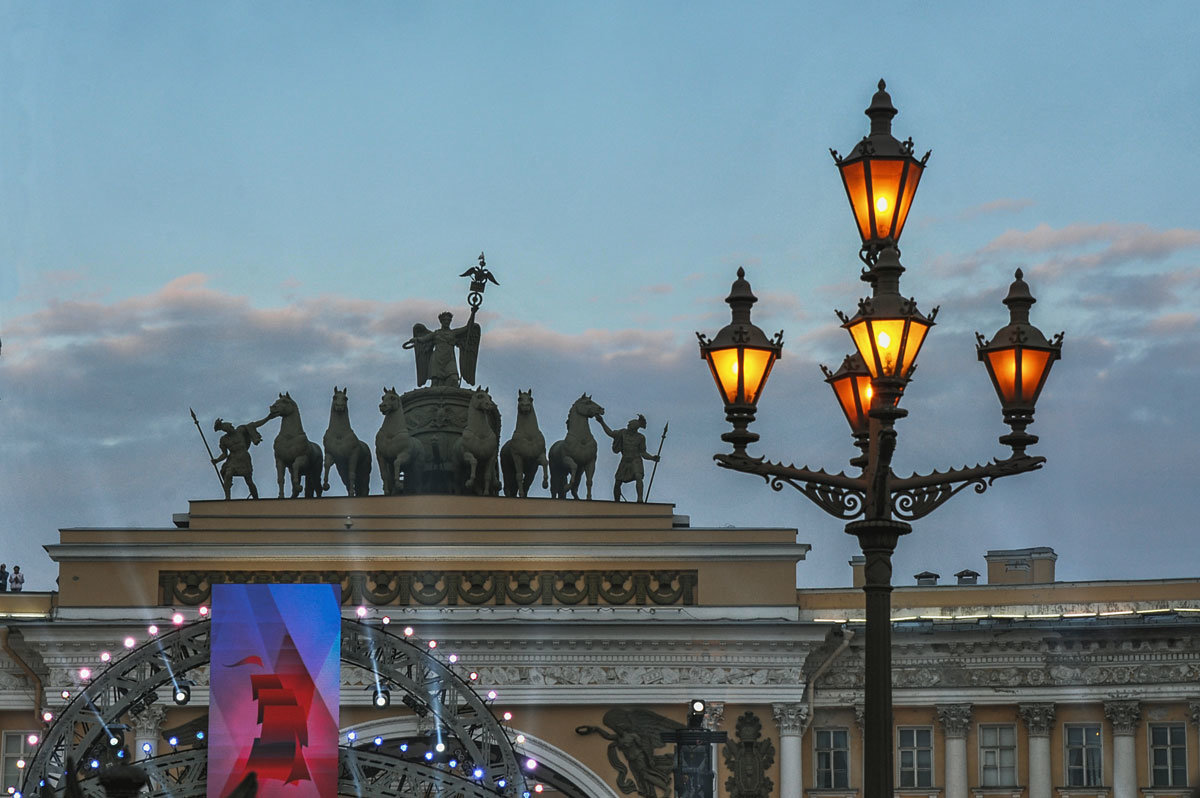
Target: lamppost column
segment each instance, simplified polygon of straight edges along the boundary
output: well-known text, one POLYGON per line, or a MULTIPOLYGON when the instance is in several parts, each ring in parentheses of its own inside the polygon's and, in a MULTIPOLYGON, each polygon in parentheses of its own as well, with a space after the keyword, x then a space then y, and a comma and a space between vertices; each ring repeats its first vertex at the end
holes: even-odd
POLYGON ((1029 779, 1029 798, 1051 798, 1052 788, 1052 776, 1050 758, 1050 733, 1055 719, 1055 705, 1051 702, 1037 704, 1022 704, 1018 706, 1019 715, 1026 724, 1028 733, 1029 779))
POLYGON ((772 704, 773 716, 779 730, 780 740, 780 778, 779 795, 802 798, 802 738, 809 721, 809 710, 805 704, 772 704))
POLYGON ((864 583, 866 625, 864 698, 865 702, 864 765, 864 798, 892 798, 894 781, 892 744, 891 639, 890 602, 892 565, 890 561, 899 537, 912 529, 907 523, 882 519, 852 522, 846 526, 847 533, 857 536, 865 558, 864 583))
POLYGON ((1103 709, 1111 723, 1113 731, 1113 798, 1136 798, 1137 792, 1135 734, 1140 720, 1141 710, 1139 702, 1130 700, 1106 701, 1103 709))
POLYGON ((945 743, 945 798, 967 798, 968 792, 966 740, 970 725, 972 710, 972 704, 937 705, 936 711, 943 728, 945 743))

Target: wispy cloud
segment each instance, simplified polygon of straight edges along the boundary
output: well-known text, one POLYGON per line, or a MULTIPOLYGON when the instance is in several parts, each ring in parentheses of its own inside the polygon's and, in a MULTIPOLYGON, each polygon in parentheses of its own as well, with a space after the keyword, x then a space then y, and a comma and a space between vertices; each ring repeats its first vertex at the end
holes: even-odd
POLYGON ((985 254, 1020 253, 1033 255, 1048 253, 1054 254, 1038 268, 1044 271, 1055 272, 1067 270, 1092 269, 1106 265, 1135 261, 1160 261, 1179 251, 1200 248, 1200 230, 1181 228, 1158 230, 1142 224, 1103 223, 1099 224, 1075 224, 1057 229, 1043 223, 1028 231, 1009 230, 997 237, 980 251, 985 254), (1072 249, 1091 249, 1078 254, 1062 254, 1072 249))
POLYGON ((1030 198, 1001 198, 964 209, 958 216, 959 221, 965 221, 985 216, 1012 213, 1016 213, 1032 206, 1036 203, 1030 198))

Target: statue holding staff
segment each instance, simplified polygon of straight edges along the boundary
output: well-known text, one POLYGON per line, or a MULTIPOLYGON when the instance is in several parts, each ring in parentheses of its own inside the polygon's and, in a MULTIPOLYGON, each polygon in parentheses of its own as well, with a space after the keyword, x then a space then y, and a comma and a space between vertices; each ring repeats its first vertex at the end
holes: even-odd
POLYGON ((627 482, 636 482, 637 503, 644 502, 643 487, 644 472, 643 459, 657 463, 660 456, 648 453, 645 436, 638 430, 646 428, 646 418, 640 414, 635 418, 630 420, 625 429, 614 431, 607 425, 602 416, 596 417, 607 435, 613 440, 612 448, 613 452, 622 455, 615 474, 614 491, 614 501, 622 501, 621 485, 627 482))
POLYGON ((252 479, 253 466, 249 446, 261 443, 262 437, 257 429, 271 419, 269 416, 261 420, 237 426, 218 417, 214 423, 214 431, 223 433, 218 444, 221 454, 211 460, 214 466, 223 462, 219 472, 226 500, 231 499, 231 489, 234 477, 242 477, 250 493, 250 498, 259 499, 257 489, 252 479))

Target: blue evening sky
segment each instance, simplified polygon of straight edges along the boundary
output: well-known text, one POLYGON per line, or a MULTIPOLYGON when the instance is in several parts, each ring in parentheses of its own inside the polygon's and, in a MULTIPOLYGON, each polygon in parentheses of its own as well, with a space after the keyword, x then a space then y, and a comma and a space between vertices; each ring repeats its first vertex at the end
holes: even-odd
MULTIPOLYGON (((934 152, 903 240, 904 292, 942 310, 905 401, 897 469, 925 471, 999 457, 1000 411, 973 350, 975 329, 989 336, 1007 320, 999 301, 1020 266, 1038 298, 1033 322, 1068 338, 1033 427, 1047 468, 953 500, 900 545, 896 583, 921 570, 983 569, 984 550, 1046 544, 1058 550, 1060 578, 1194 576, 1200 559, 1190 542, 1196 511, 1193 398, 1200 386, 1196 129, 1200 128, 1200 19, 1191 3, 1057 3, 365 2, 3 3, 0 21, 0 559, 23 564, 33 589, 49 587, 54 569, 40 549, 62 526, 157 525, 218 490, 186 410, 243 421, 261 416, 277 390, 299 399, 311 438, 320 438, 332 385, 350 385, 352 417, 361 438, 373 439, 380 385, 413 386, 411 356, 399 344, 444 307, 465 314, 463 272, 482 249, 501 284, 486 294, 480 375, 510 421, 517 388, 533 387, 546 439, 557 440, 569 401, 585 390, 606 406, 612 426, 645 412, 654 445, 666 420, 672 424, 652 499, 673 502, 698 525, 794 525, 814 550, 800 569, 801 584, 847 585, 852 541, 806 500, 710 465, 724 425, 720 404, 695 350, 693 329, 714 333, 729 317, 722 301, 737 266, 745 266, 760 300, 754 319, 767 330, 786 329, 787 346, 760 408, 761 455, 839 470, 854 451, 816 362, 837 366, 850 346, 831 309, 852 310, 866 286, 857 280, 857 234, 828 147, 848 152, 868 128, 863 111, 882 76, 899 110, 895 132, 934 152)), ((275 494, 269 446, 254 452, 262 494, 275 494)), ((609 497, 615 457, 603 452, 595 493, 609 497)))

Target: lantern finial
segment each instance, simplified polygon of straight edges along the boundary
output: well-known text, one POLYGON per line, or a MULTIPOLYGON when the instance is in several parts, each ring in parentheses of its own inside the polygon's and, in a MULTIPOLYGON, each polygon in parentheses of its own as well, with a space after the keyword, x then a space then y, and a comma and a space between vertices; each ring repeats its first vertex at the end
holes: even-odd
POLYGON ((878 84, 878 91, 873 95, 871 104, 864 112, 871 120, 871 136, 882 135, 891 135, 891 121, 898 113, 897 109, 893 106, 891 98, 886 89, 885 81, 881 78, 878 84))

